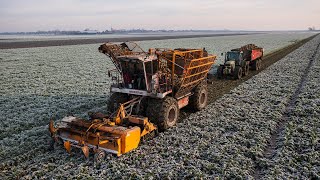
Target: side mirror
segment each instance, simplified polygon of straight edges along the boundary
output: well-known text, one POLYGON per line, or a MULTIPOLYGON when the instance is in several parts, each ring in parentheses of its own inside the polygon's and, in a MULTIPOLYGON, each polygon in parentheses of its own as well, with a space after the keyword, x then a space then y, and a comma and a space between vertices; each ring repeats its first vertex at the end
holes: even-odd
POLYGON ((108 77, 111 77, 111 73, 109 69, 108 72, 108 77))
POLYGON ((221 53, 221 56, 225 55, 223 54, 225 53, 221 53))

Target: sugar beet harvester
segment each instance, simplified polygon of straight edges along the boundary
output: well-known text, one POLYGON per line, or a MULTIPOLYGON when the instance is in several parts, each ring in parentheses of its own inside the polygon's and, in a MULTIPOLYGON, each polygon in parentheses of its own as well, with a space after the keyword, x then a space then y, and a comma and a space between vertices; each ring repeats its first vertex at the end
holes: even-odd
POLYGON ((54 125, 53 121, 50 122, 49 129, 53 138, 55 143, 59 142, 64 144, 64 146, 69 153, 72 147, 80 147, 87 158, 90 150, 95 153, 96 160, 102 160, 107 152, 113 153, 119 156, 132 150, 138 147, 139 142, 143 139, 154 136, 158 130, 162 131, 174 126, 177 122, 179 114, 179 110, 187 105, 196 110, 202 110, 207 104, 207 88, 206 77, 217 56, 208 56, 208 53, 203 49, 167 49, 161 48, 151 49, 147 52, 143 51, 136 43, 130 42, 120 44, 106 43, 99 47, 99 51, 107 55, 115 65, 115 69, 108 71, 108 75, 111 79, 110 96, 107 106, 108 115, 100 113, 89 113, 90 120, 86 120, 70 116, 62 119, 61 122, 54 125))

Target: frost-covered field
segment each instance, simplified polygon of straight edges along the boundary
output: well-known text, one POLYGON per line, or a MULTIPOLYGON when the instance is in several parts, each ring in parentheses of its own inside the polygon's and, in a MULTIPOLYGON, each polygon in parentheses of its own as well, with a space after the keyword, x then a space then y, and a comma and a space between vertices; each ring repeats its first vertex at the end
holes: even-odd
POLYGON ((320 179, 320 85, 320 55, 319 51, 315 58, 314 64, 310 69, 310 71, 307 77, 307 81, 300 94, 297 99, 296 106, 288 119, 289 122, 282 135, 278 144, 277 153, 270 163, 267 171, 267 177, 277 177, 285 179, 294 179, 298 177, 308 179, 312 177, 315 179, 320 179))
MULTIPOLYGON (((36 94, 40 95, 75 94, 94 94, 105 93, 104 91, 109 86, 106 74, 106 70, 114 67, 107 58, 97 50, 100 44, 93 44, 91 45, 85 45, 33 48, 0 50, 1 74, 4 78, 0 80, 1 85, 0 92, 1 95, 15 94, 36 94)), ((247 43, 254 43, 264 48, 266 54, 297 41, 313 35, 312 33, 292 33, 290 34, 274 34, 252 35, 232 36, 201 38, 179 39, 148 41, 137 42, 146 50, 151 47, 164 47, 168 48, 187 47, 200 48, 205 47, 211 53, 219 54, 247 43)), ((222 61, 223 57, 219 56, 218 64, 222 61)))
MULTIPOLYGON (((135 177, 190 177, 194 176, 211 178, 217 176, 230 177, 251 177, 253 170, 256 165, 266 168, 267 175, 271 176, 276 175, 279 169, 283 172, 288 171, 284 165, 288 162, 281 157, 287 157, 284 151, 293 151, 290 143, 281 150, 280 156, 273 161, 280 166, 271 167, 262 156, 263 149, 283 112, 289 99, 296 87, 313 51, 320 40, 319 36, 294 52, 210 105, 203 111, 193 114, 175 128, 168 131, 134 151, 122 157, 108 160, 98 168, 92 166, 92 159, 87 162, 79 151, 70 156, 61 148, 51 152, 47 151, 49 137, 46 126, 50 116, 60 118, 70 113, 83 117, 87 111, 104 108, 109 86, 106 71, 111 65, 104 55, 97 52, 98 45, 87 45, 24 49, 0 50, 1 74, 0 85, 0 180, 15 176, 31 179, 38 177, 93 177, 97 178, 104 177, 120 178, 125 175, 135 177)), ((206 47, 213 43, 207 49, 226 45, 218 53, 223 52, 246 43, 255 43, 265 48, 269 52, 307 36, 306 34, 300 36, 286 35, 265 36, 260 35, 229 37, 199 38, 194 42, 190 39, 180 39, 182 45, 176 44, 180 40, 168 40, 172 45, 165 45, 166 41, 159 41, 141 42, 143 47, 206 47)), ((299 100, 299 106, 305 111, 297 111, 297 121, 293 120, 293 128, 303 119, 309 120, 304 127, 311 127, 310 134, 316 137, 310 143, 319 142, 319 97, 317 93, 319 86, 319 81, 309 77, 307 87, 299 100), (300 117, 299 112, 307 113, 311 106, 317 114, 311 117, 306 116, 300 117)), ((294 142, 301 136, 292 133, 286 134, 287 139, 294 142)), ((318 58, 313 68, 317 73, 309 75, 315 78, 319 72, 319 60, 318 58)), ((313 164, 309 163, 314 172, 319 174, 319 164, 313 164)), ((310 152, 319 157, 316 150, 319 146, 312 146, 310 152)), ((306 138, 310 131, 304 131, 306 138)), ((299 173, 302 169, 296 168, 299 173)))
MULTIPOLYGON (((89 109, 103 106, 108 95, 109 83, 106 70, 114 67, 104 54, 99 53, 97 49, 100 44, 94 44, 92 45, 86 45, 36 48, 0 50, 0 71, 1 79, 0 98, 2 102, 1 114, 0 119, 0 139, 10 134, 16 133, 46 124, 50 116, 60 118, 68 113, 73 113, 83 116, 89 109), (21 118, 22 111, 24 118, 21 118)), ((210 53, 216 53, 225 52, 231 48, 238 47, 246 43, 255 43, 265 48, 266 53, 285 46, 297 40, 305 38, 312 35, 311 33, 293 33, 289 34, 273 34, 220 37, 200 38, 151 41, 142 41, 138 43, 144 48, 147 49, 151 47, 165 47, 169 48, 184 47, 193 47, 197 48, 206 47, 210 53)))
POLYGON ((142 41, 138 43, 145 49, 152 47, 177 48, 181 47, 186 48, 201 48, 205 47, 208 52, 212 54, 216 54, 218 57, 216 64, 219 64, 223 62, 224 58, 221 54, 232 49, 240 47, 246 44, 252 43, 264 48, 265 53, 269 53, 275 50, 293 43, 297 41, 308 37, 314 34, 311 33, 276 33, 272 34, 265 34, 249 35, 218 37, 209 37, 193 39, 172 39, 168 40, 146 41, 142 41))
POLYGON ((104 55, 97 52, 96 47, 92 45, 79 47, 69 46, 60 47, 0 50, 1 63, 0 70, 1 77, 0 82, 1 86, 0 91, 0 102, 1 106, 0 113, 0 139, 12 134, 20 133, 22 131, 47 124, 48 118, 56 116, 60 118, 68 113, 85 113, 87 110, 105 105, 105 100, 108 93, 109 82, 107 78, 107 70, 111 65, 104 55))

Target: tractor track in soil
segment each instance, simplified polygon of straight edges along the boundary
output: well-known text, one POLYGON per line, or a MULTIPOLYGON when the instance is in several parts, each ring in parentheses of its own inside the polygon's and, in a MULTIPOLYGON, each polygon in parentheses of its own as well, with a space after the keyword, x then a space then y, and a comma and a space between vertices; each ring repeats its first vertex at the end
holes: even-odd
MULTIPOLYGON (((261 68, 257 71, 250 70, 248 75, 243 77, 242 78, 238 80, 228 79, 227 78, 219 79, 215 76, 210 84, 209 82, 208 85, 208 104, 215 102, 217 99, 228 93, 235 88, 252 77, 259 73, 273 64, 283 58, 287 55, 300 47, 318 35, 319 34, 315 34, 315 35, 299 41, 295 43, 275 51, 264 56, 261 64, 261 68)), ((182 109, 180 114, 179 121, 181 121, 186 118, 191 114, 195 112, 187 108, 184 109, 182 109)))
MULTIPOLYGON (((263 154, 263 156, 270 160, 273 158, 276 153, 277 147, 277 145, 282 142, 281 141, 280 139, 282 135, 282 132, 284 132, 287 125, 294 110, 296 106, 296 102, 303 89, 304 88, 307 81, 307 77, 310 71, 310 70, 314 63, 316 56, 319 51, 320 46, 320 42, 316 48, 309 60, 309 62, 301 77, 300 81, 296 89, 293 94, 290 98, 283 114, 280 120, 277 125, 277 129, 272 133, 267 145, 267 146, 263 154)), ((262 170, 257 167, 256 166, 254 172, 253 177, 256 179, 261 179, 263 175, 262 170)))

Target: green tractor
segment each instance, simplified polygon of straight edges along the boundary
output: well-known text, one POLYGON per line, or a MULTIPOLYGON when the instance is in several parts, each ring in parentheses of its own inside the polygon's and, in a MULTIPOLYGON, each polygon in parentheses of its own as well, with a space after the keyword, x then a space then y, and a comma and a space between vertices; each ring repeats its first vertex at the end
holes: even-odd
POLYGON ((255 70, 259 70, 261 67, 261 62, 263 55, 263 48, 257 47, 257 46, 253 44, 249 44, 240 48, 234 49, 230 51, 225 53, 225 62, 218 67, 217 74, 218 78, 222 78, 224 76, 232 76, 236 79, 241 79, 242 76, 244 76, 248 75, 250 67, 255 70))

